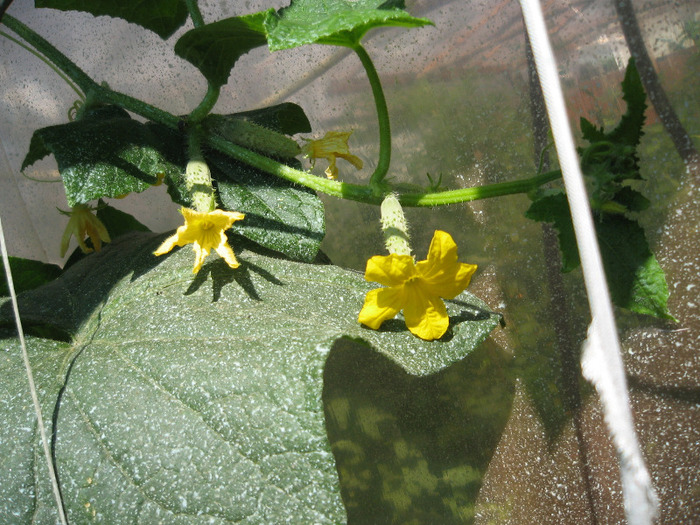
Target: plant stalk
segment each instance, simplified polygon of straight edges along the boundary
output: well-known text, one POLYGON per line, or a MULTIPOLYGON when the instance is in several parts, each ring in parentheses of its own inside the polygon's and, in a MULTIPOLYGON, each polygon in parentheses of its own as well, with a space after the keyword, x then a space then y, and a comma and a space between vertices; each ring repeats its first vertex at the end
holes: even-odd
MULTIPOLYGON (((380 132, 380 156, 377 168, 371 177, 369 186, 353 184, 321 178, 293 168, 230 142, 218 136, 209 136, 204 139, 210 146, 240 161, 266 172, 331 196, 380 206, 385 192, 377 191, 388 171, 391 153, 391 141, 388 111, 378 75, 366 51, 358 44, 354 49, 367 71, 377 108, 380 132)), ((158 123, 177 130, 182 119, 174 115, 133 97, 112 90, 97 83, 55 47, 31 29, 6 13, 3 23, 61 70, 86 94, 102 102, 114 104, 154 122, 158 123)), ((562 177, 558 170, 515 181, 441 192, 398 194, 400 204, 407 207, 427 207, 458 203, 500 196, 529 192, 546 183, 562 177)), ((210 87, 202 102, 191 114, 198 118, 206 116, 216 101, 219 90, 210 87)))
POLYGON ((205 25, 201 12, 199 8, 197 0, 185 0, 186 5, 194 26, 195 28, 200 27, 205 25))
POLYGON ((389 116, 386 101, 379 77, 377 72, 370 57, 360 43, 352 48, 358 56, 366 72, 371 88, 375 102, 379 127, 379 144, 380 148, 377 166, 370 178, 370 187, 379 189, 383 180, 388 172, 391 158, 391 133, 389 116))

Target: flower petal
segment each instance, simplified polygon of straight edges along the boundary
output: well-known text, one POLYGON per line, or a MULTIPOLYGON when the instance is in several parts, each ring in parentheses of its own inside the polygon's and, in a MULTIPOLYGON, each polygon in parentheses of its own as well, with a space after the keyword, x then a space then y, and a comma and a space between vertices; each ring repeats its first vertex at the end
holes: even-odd
POLYGON ((365 274, 365 280, 373 282, 377 282, 385 286, 399 286, 404 284, 407 280, 416 275, 416 268, 412 257, 408 255, 403 255, 391 254, 387 256, 373 256, 367 262, 365 274))
POLYGON ((176 233, 166 239, 159 247, 154 253, 154 255, 159 256, 167 253, 171 251, 178 243, 179 236, 177 231, 176 233))
POLYGON ((457 245, 449 234, 443 231, 436 230, 432 239, 426 260, 420 261, 417 265, 421 274, 425 279, 429 279, 446 271, 451 270, 458 262, 457 245))
POLYGON ((243 219, 245 215, 241 213, 221 210, 217 209, 210 212, 201 212, 186 208, 181 208, 181 212, 185 220, 185 224, 179 227, 174 235, 165 240, 163 244, 154 252, 155 256, 167 253, 175 246, 182 246, 192 243, 195 254, 195 261, 193 273, 198 273, 211 250, 215 249, 231 268, 237 268, 239 264, 232 249, 229 245, 225 232, 236 221, 243 219))
POLYGON ((427 260, 418 262, 416 266, 417 271, 433 294, 446 299, 451 299, 460 294, 469 284, 472 277, 478 266, 458 262, 457 246, 451 236, 445 232, 437 230, 434 234, 428 254, 427 260))
POLYGON ((352 164, 356 169, 360 170, 363 166, 363 162, 360 158, 356 156, 351 154, 337 153, 336 155, 352 164))
POLYGON ((60 251, 60 256, 64 257, 67 251, 70 241, 71 236, 73 236, 76 229, 75 220, 71 217, 65 229, 61 240, 60 251))
POLYGON ((379 328, 384 321, 393 318, 402 309, 403 292, 403 288, 380 288, 372 290, 367 293, 363 307, 359 314, 358 319, 359 322, 375 330, 379 328))
POLYGON ((203 265, 204 261, 209 254, 209 250, 201 246, 198 242, 193 243, 193 248, 195 252, 196 257, 195 258, 195 263, 193 269, 193 273, 196 274, 199 272, 203 265))
POLYGON ((222 235, 223 238, 221 243, 215 248, 220 257, 224 259, 228 265, 230 267, 234 269, 239 267, 240 265, 236 258, 234 253, 225 236, 226 235, 222 235))
POLYGON ((441 338, 449 327, 449 318, 444 303, 439 297, 428 294, 423 290, 421 286, 415 285, 407 287, 406 292, 406 301, 403 307, 406 324, 409 330, 415 335, 425 340, 432 340, 441 338))

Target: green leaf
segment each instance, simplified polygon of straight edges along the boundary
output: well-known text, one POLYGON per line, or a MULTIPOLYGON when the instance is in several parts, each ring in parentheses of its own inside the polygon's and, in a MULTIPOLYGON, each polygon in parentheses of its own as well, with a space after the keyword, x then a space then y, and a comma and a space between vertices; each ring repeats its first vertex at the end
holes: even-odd
POLYGON ((273 12, 273 8, 266 11, 244 16, 225 19, 193 29, 184 34, 177 42, 174 49, 176 54, 187 60, 200 70, 207 80, 212 84, 219 87, 227 83, 231 71, 236 61, 244 54, 257 47, 264 45, 267 41, 265 31, 263 27, 263 20, 273 12))
POLYGON ((245 219, 234 224, 232 230, 254 241, 264 247, 278 251, 296 260, 311 262, 315 260, 325 233, 325 220, 323 203, 313 191, 294 184, 218 154, 207 155, 213 178, 217 180, 219 195, 224 208, 245 213, 245 219))
POLYGON ((185 177, 186 166, 188 161, 187 150, 183 145, 187 143, 185 135, 178 130, 172 129, 164 125, 152 122, 148 122, 145 124, 151 135, 160 138, 160 143, 158 149, 170 169, 166 170, 164 181, 166 184, 168 193, 174 202, 186 207, 191 207, 191 195, 187 188, 185 177))
POLYGON ((269 16, 264 22, 268 35, 268 45, 271 51, 291 48, 313 43, 351 47, 358 45, 365 33, 373 28, 390 26, 417 27, 432 24, 431 20, 413 17, 404 10, 404 1, 358 0, 295 0, 289 6, 269 16))
POLYGON ((552 223, 558 234, 559 244, 562 257, 562 272, 570 272, 580 265, 579 255, 568 203, 566 196, 562 191, 557 191, 534 201, 525 213, 526 217, 532 220, 543 222, 552 223))
POLYGON ((106 203, 100 199, 98 203, 96 214, 97 218, 104 224, 112 240, 122 235, 124 235, 133 231, 150 232, 151 230, 131 215, 115 208, 106 203))
MULTIPOLYGON (((33 289, 53 280, 61 274, 61 268, 56 265, 33 260, 16 257, 9 257, 10 269, 12 274, 15 291, 18 294, 24 291, 33 289)), ((0 297, 10 296, 5 273, 4 265, 0 265, 0 297)))
POLYGON ((658 318, 676 321, 669 311, 667 305, 669 293, 664 273, 648 246, 643 229, 635 222, 621 215, 603 214, 600 220, 595 223, 603 261, 612 299, 616 305, 637 313, 654 316, 658 318))
MULTIPOLYGON (((637 313, 649 315, 664 319, 675 320, 669 311, 667 305, 669 294, 664 273, 650 250, 642 228, 635 222, 621 214, 597 213, 594 218, 599 245, 612 300, 615 305, 637 313)), ((525 216, 536 221, 552 223, 557 231, 562 258, 562 271, 567 272, 579 267, 580 261, 573 226, 566 198, 562 192, 542 198, 532 203, 525 216)))
POLYGON ((621 85, 623 93, 622 97, 627 104, 627 110, 614 130, 605 134, 604 127, 598 128, 583 117, 581 119, 581 128, 583 138, 592 143, 606 141, 632 146, 636 146, 639 144, 645 119, 646 103, 646 94, 633 58, 630 59, 621 85))
MULTIPOLYGON (((36 417, 22 356, 22 351, 13 328, 0 327, 0 339, 2 346, 0 352, 0 412, 0 446, 3 456, 0 472, 0 523, 48 525, 59 523, 44 452, 36 428, 36 417)), ((70 344, 26 336, 32 370, 43 413, 43 421, 50 439, 52 427, 51 415, 61 387, 64 363, 75 350, 70 344)))
POLYGON ((609 135, 610 140, 637 147, 643 134, 642 129, 645 121, 646 101, 646 94, 637 69, 634 58, 630 58, 628 64, 622 84, 623 98, 627 104, 627 111, 622 117, 618 125, 609 135))
POLYGON ((22 165, 22 170, 51 152, 55 157, 63 180, 68 203, 72 206, 102 197, 118 197, 131 192, 141 192, 158 182, 160 174, 169 179, 179 176, 181 168, 171 163, 160 151, 165 147, 158 136, 151 132, 151 128, 128 117, 121 109, 108 106, 87 113, 83 119, 65 124, 40 129, 34 132, 28 153, 22 165))
MULTIPOLYGON (((326 436, 322 398, 325 362, 333 346, 340 341, 358 341, 413 375, 428 375, 441 370, 471 353, 499 322, 482 301, 465 292, 447 305, 452 327, 446 340, 429 343, 413 337, 398 318, 378 332, 361 327, 356 320, 366 292, 374 287, 358 273, 327 265, 312 265, 259 255, 236 246, 241 267, 234 271, 214 255, 194 279, 191 274, 194 253, 188 246, 158 260, 152 253, 165 236, 132 233, 84 259, 47 286, 23 294, 19 307, 26 321, 57 326, 74 335, 71 345, 29 340, 31 362, 46 365, 36 379, 47 421, 55 420, 55 462, 70 523, 101 519, 117 523, 209 523, 213 522, 284 523, 292 516, 298 523, 338 523, 345 520, 334 461, 326 436), (58 393, 56 382, 65 384, 58 393)), ((3 341, 2 383, 13 390, 0 405, 0 417, 21 429, 21 439, 0 439, 0 452, 14 467, 0 469, 0 487, 29 487, 12 498, 0 498, 0 516, 13 516, 16 523, 37 523, 32 506, 45 500, 46 491, 33 488, 39 453, 28 445, 36 442, 34 418, 17 386, 24 378, 17 342, 3 341), (10 459, 19 447, 23 453, 21 460, 10 459)), ((12 314, 7 303, 0 303, 0 322, 8 322, 12 314)))
POLYGON ((181 0, 150 0, 146 2, 138 0, 35 0, 35 7, 40 8, 50 8, 67 11, 73 10, 87 12, 97 16, 105 15, 120 18, 141 26, 154 32, 165 40, 187 21, 188 13, 185 3, 181 0))

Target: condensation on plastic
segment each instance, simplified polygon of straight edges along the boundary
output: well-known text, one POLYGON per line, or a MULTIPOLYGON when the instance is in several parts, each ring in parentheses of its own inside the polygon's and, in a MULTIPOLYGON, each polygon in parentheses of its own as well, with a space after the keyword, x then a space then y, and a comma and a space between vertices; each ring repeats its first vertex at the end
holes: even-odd
MULTIPOLYGON (((452 189, 532 176, 535 168, 522 17, 517 2, 407 1, 410 13, 434 20, 434 28, 373 30, 364 41, 382 79, 390 111, 394 141, 390 176, 394 182, 427 185, 426 171, 452 189)), ((691 523, 700 519, 700 402, 700 304, 700 261, 697 183, 686 175, 671 142, 661 132, 644 138, 656 144, 642 161, 645 193, 653 205, 640 217, 651 245, 667 275, 672 296, 668 306, 681 323, 668 326, 622 315, 620 332, 635 421, 645 458, 661 501, 659 523, 691 523)), ((476 509, 477 523, 623 523, 624 515, 617 463, 595 396, 586 397, 574 424, 568 419, 553 440, 531 386, 556 391, 557 383, 520 377, 510 418, 486 475, 476 509)), ((558 366, 551 329, 557 313, 550 310, 541 227, 522 218, 530 201, 523 195, 427 211, 407 210, 416 253, 422 258, 435 228, 448 229, 459 245, 462 260, 480 265, 470 289, 504 314, 508 325, 493 336, 504 351, 517 355, 554 355, 551 366, 558 366)), ((58 247, 67 219, 56 212, 67 207, 60 182, 33 182, 18 172, 34 129, 67 121, 67 111, 77 97, 46 65, 8 40, 0 38, 0 208, 11 255, 58 262, 58 247)), ((316 138, 331 129, 354 129, 350 147, 366 164, 360 172, 339 160, 340 178, 349 182, 365 181, 375 166, 378 150, 374 106, 359 62, 349 51, 317 45, 272 54, 263 46, 240 58, 215 110, 224 114, 286 101, 298 102, 309 116, 316 138)), ((8 12, 45 36, 95 79, 179 115, 190 111, 205 93, 205 83, 196 70, 171 52, 174 41, 192 26, 188 23, 167 41, 123 21, 83 14, 34 9, 31 0, 15 0, 8 12)), ((609 129, 625 109, 622 102, 608 103, 618 89, 629 53, 611 2, 557 0, 543 4, 574 128, 580 115, 609 129)), ((699 1, 634 0, 645 43, 663 84, 691 135, 700 135, 700 118, 686 109, 700 107, 697 66, 689 67, 700 51, 683 31, 683 23, 700 19, 699 1)), ((361 269, 367 257, 382 251, 378 208, 326 198, 328 233, 323 248, 337 264, 361 269)), ((155 231, 174 228, 182 220, 162 187, 109 203, 130 212, 155 231)), ((221 2, 200 2, 206 21, 284 5, 282 1, 221 2)), ((564 320, 583 341, 588 317, 575 308, 587 302, 578 275, 566 275, 567 303, 576 311, 564 320)), ((55 161, 48 158, 25 171, 28 177, 57 181, 55 161)), ((650 108, 647 122, 658 127, 658 116, 650 108)), ((315 172, 324 176, 320 161, 315 172)))

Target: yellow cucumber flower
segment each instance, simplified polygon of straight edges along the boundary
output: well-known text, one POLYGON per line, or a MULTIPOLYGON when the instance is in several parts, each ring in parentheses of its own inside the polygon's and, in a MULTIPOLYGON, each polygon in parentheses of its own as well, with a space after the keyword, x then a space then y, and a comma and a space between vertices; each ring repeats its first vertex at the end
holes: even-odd
POLYGON ((387 256, 374 256, 368 260, 365 275, 367 281, 377 282, 387 287, 372 290, 366 294, 364 305, 358 317, 359 322, 373 329, 378 329, 384 321, 393 318, 399 311, 403 310, 407 327, 415 335, 426 340, 438 339, 444 335, 449 325, 449 318, 444 304, 441 298, 451 299, 457 296, 468 286, 477 266, 458 262, 457 246, 450 235, 446 232, 437 230, 434 234, 426 260, 415 263, 410 255, 391 254, 387 256))
POLYGON ((311 159, 312 163, 312 167, 315 166, 315 160, 319 158, 326 158, 329 162, 329 167, 325 170, 326 176, 330 179, 337 179, 338 173, 338 169, 336 165, 336 157, 342 158, 349 162, 359 170, 363 168, 363 163, 361 159, 354 155, 350 154, 348 143, 348 139, 353 132, 328 131, 322 139, 315 140, 305 139, 307 142, 302 148, 302 153, 311 159))
POLYGON ((95 251, 100 251, 102 246, 102 242, 110 242, 110 237, 104 225, 92 212, 91 208, 84 204, 79 204, 71 208, 71 212, 60 212, 69 215, 70 218, 62 237, 60 249, 60 256, 64 257, 68 249, 71 236, 75 237, 83 253, 89 253, 94 250, 88 247, 85 242, 85 236, 89 237, 91 241, 95 251))
POLYGON ((200 212, 186 208, 180 208, 185 220, 185 224, 177 229, 176 233, 164 241, 153 254, 157 256, 170 252, 176 246, 182 246, 192 243, 196 256, 193 273, 198 273, 211 249, 215 250, 226 262, 232 268, 237 268, 239 264, 224 232, 231 227, 234 222, 244 218, 244 214, 237 212, 230 212, 217 209, 209 212, 200 212))

